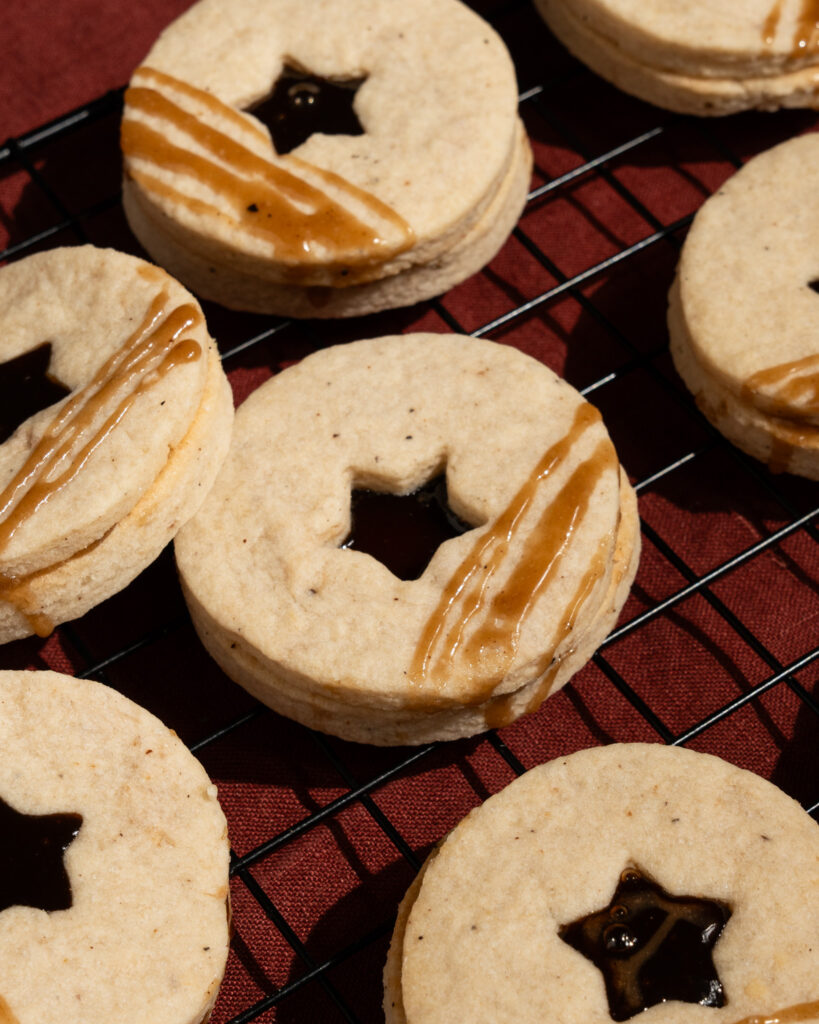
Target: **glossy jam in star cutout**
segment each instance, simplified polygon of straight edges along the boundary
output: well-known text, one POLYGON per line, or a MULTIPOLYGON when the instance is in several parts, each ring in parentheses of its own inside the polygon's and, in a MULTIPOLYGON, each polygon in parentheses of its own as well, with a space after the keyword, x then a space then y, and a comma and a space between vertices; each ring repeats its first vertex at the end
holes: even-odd
POLYGON ((270 95, 247 110, 269 127, 276 152, 280 155, 288 154, 316 133, 339 135, 363 135, 364 131, 353 108, 355 96, 365 79, 329 80, 286 65, 270 95))
POLYGON ((624 1021, 658 1003, 674 1000, 714 1007, 725 1006, 727 999, 713 963, 712 950, 731 914, 730 907, 720 901, 688 896, 673 896, 635 867, 623 871, 611 902, 608 907, 559 928, 560 937, 594 964, 603 974, 611 1018, 616 1021, 624 1021))

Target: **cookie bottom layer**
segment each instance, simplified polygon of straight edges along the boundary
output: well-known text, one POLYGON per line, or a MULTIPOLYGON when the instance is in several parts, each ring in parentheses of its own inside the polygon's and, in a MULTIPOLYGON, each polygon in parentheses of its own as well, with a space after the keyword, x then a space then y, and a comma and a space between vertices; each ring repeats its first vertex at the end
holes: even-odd
POLYGON ((509 169, 484 213, 459 241, 429 263, 416 266, 388 278, 347 288, 311 287, 277 284, 224 265, 215 267, 213 262, 180 245, 168 230, 141 200, 137 189, 127 179, 124 184, 123 201, 129 224, 152 258, 199 296, 233 309, 257 313, 305 318, 329 318, 357 316, 410 305, 443 293, 478 271, 494 257, 514 227, 524 206, 531 178, 532 154, 521 123, 509 169))
POLYGON ((534 0, 538 10, 555 35, 571 53, 602 77, 624 91, 655 105, 680 113, 708 116, 720 116, 751 109, 770 111, 787 107, 819 109, 817 90, 817 68, 809 67, 785 74, 739 78, 735 79, 681 74, 640 63, 610 40, 573 15, 566 0, 534 0))
POLYGON ((676 279, 669 293, 668 321, 671 353, 676 370, 693 395, 700 410, 714 427, 738 448, 767 465, 773 472, 787 472, 819 481, 819 427, 769 415, 740 398, 705 370, 696 357, 681 301, 679 283, 676 279))

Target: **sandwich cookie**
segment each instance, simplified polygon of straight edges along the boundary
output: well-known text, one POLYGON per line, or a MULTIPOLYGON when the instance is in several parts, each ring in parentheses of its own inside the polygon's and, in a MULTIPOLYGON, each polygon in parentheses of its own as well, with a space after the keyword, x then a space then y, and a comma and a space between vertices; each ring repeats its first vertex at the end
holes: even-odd
POLYGON ((518 116, 515 71, 502 41, 486 23, 457 0, 310 0, 237 0, 227 7, 219 0, 201 0, 165 30, 134 75, 126 95, 122 132, 125 210, 132 229, 153 258, 201 296, 237 309, 304 317, 351 316, 410 304, 443 292, 487 264, 505 240, 523 208, 530 178, 531 152, 518 116))
POLYGON ((240 408, 232 450, 207 503, 176 539, 176 555, 184 592, 199 636, 226 673, 269 706, 312 727, 354 740, 379 744, 419 743, 477 733, 533 710, 585 663, 614 624, 635 573, 640 543, 636 501, 597 410, 546 367, 513 348, 459 336, 418 334, 357 342, 320 351, 260 387, 240 408))
POLYGON ((819 135, 806 135, 789 141, 752 159, 711 197, 698 212, 685 243, 670 296, 669 325, 674 364, 706 417, 737 446, 772 468, 819 480, 819 257, 815 248, 819 227, 819 201, 816 194, 819 135))
POLYGON ((554 33, 575 56, 621 89, 658 106, 685 113, 704 115, 729 114, 748 109, 774 110, 783 107, 818 107, 819 99, 819 0, 656 0, 648 5, 634 0, 535 0, 536 6, 554 33))
POLYGON ((224 971, 228 947, 228 845, 226 823, 207 773, 173 733, 149 713, 103 685, 50 672, 1 672, 0 683, 0 1019, 5 1024, 179 1024, 204 1024, 210 1015, 224 971))
POLYGON ((201 503, 227 450, 233 414, 231 393, 198 304, 179 284, 157 268, 122 253, 85 246, 39 253, 0 269, 0 393, 3 399, 0 444, 0 643, 34 633, 45 636, 58 624, 81 615, 131 581, 154 558, 201 503))
POLYGON ((604 1024, 629 1020, 655 1024, 790 1024, 819 1021, 819 985, 815 971, 819 926, 819 829, 801 807, 770 783, 711 756, 658 745, 613 745, 579 752, 530 771, 469 814, 434 851, 401 904, 385 970, 386 1024, 539 1024, 548 1019, 565 1024, 604 1024))

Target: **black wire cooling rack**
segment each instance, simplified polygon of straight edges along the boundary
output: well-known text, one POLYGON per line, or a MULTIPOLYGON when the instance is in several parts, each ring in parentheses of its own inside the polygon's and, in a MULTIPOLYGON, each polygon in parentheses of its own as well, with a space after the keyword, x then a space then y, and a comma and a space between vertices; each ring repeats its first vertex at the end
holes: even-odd
MULTIPOLYGON (((46 641, 24 641, 6 647, 2 667, 62 667, 113 685, 160 715, 181 734, 218 782, 231 827, 235 943, 213 1022, 380 1021, 380 974, 397 902, 430 848, 466 811, 527 768, 577 747, 612 741, 651 740, 711 751, 771 778, 815 815, 819 812, 819 711, 816 660, 819 655, 819 485, 773 474, 731 447, 701 418, 671 369, 664 326, 665 295, 687 226, 705 197, 752 154, 818 123, 813 113, 751 114, 709 122, 667 114, 618 93, 565 55, 525 1, 475 4, 506 39, 518 68, 521 111, 535 149, 536 179, 523 218, 502 255, 474 282, 416 309, 340 324, 297 323, 205 308, 233 385, 240 394, 308 352, 329 343, 409 329, 453 330, 517 345, 547 362, 599 405, 640 497, 644 553, 635 588, 618 626, 585 670, 533 717, 471 741, 413 749, 371 750, 311 733, 268 712, 226 681, 199 648, 179 595, 169 552, 123 593, 46 641)), ((88 242, 139 252, 120 209, 117 135, 122 99, 118 90, 0 147, 0 176, 9 240, 4 261, 52 246, 88 242)))

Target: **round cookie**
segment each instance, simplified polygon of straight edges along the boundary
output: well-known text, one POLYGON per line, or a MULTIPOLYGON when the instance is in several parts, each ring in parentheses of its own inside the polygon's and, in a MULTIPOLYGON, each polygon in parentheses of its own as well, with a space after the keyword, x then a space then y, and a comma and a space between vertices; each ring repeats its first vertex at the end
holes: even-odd
POLYGON ((806 135, 789 141, 752 159, 711 197, 698 212, 685 243, 670 296, 669 321, 672 354, 677 369, 708 419, 737 446, 775 469, 819 480, 819 339, 816 328, 819 311, 819 262, 815 242, 819 226, 819 203, 811 170, 819 159, 819 135, 806 135))
POLYGON ((709 755, 657 745, 613 745, 580 752, 531 770, 468 815, 432 854, 402 903, 385 970, 386 1024, 441 1024, 459 1019, 474 1024, 539 1024, 546 1019, 568 1024, 611 1024, 611 1020, 642 1019, 648 1024, 754 1024, 819 1020, 819 988, 815 969, 819 927, 819 830, 800 806, 768 782, 709 755))
POLYGON ((814 0, 661 0, 648 4, 626 0, 535 0, 536 6, 554 33, 574 55, 621 89, 647 101, 675 111, 703 115, 723 115, 749 109, 773 110, 782 107, 817 107, 816 75, 819 64, 819 4, 814 0))
POLYGON ((0 858, 5 872, 0 887, 0 1019, 6 1024, 112 1024, 204 1024, 210 1015, 226 964, 229 935, 227 902, 229 853, 225 819, 206 773, 173 732, 146 711, 103 685, 50 672, 1 672, 0 677, 0 858))
POLYGON ((514 68, 502 41, 486 23, 457 0, 407 0, 402 4, 368 0, 236 0, 227 12, 220 0, 201 0, 165 30, 134 75, 126 95, 122 132, 125 210, 132 228, 151 256, 200 295, 233 308, 303 317, 351 316, 409 304, 443 292, 487 263, 504 242, 523 208, 530 180, 531 154, 518 113, 514 68))
MULTIPOLYGON (((534 709, 586 662, 616 620, 636 570, 640 533, 635 499, 598 412, 542 364, 509 347, 459 336, 418 334, 362 341, 321 351, 280 374, 250 396, 239 411, 231 453, 206 504, 176 538, 176 553, 183 588, 199 637, 227 674, 276 710, 322 731, 375 744, 417 743, 477 733, 534 709), (351 515, 352 497, 363 491, 410 495, 440 474, 445 474, 449 506, 467 530, 446 538, 412 574, 392 570, 355 538, 361 514, 351 515)), ((407 535, 388 521, 381 526, 389 556, 406 547, 407 535)))
POLYGON ((194 298, 162 270, 119 252, 86 246, 45 251, 0 269, 0 384, 3 439, 0 448, 0 643, 36 632, 45 636, 59 623, 77 617, 130 582, 154 558, 201 503, 228 448, 233 410, 231 393, 199 307, 194 298))

